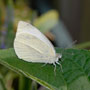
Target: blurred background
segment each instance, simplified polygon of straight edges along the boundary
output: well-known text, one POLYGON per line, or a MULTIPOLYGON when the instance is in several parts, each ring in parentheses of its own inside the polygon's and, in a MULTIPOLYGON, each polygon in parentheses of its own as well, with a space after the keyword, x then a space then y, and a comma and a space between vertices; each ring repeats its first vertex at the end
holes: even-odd
MULTIPOLYGON (((39 29, 42 33, 46 35, 46 36, 52 43, 55 47, 66 48, 71 48, 74 46, 72 45, 83 43, 81 46, 83 48, 89 48, 90 44, 90 22, 90 0, 0 0, 0 49, 11 48, 13 47, 13 43, 16 31, 17 31, 17 27, 18 23, 20 20, 25 21, 30 23, 39 29), (84 47, 85 46, 87 47, 84 47)), ((19 75, 14 72, 11 71, 1 65, 0 66, 0 90, 39 90, 46 90, 45 88, 33 81, 28 79, 22 75, 19 75), (33 89, 30 89, 31 87, 28 87, 28 89, 26 89, 25 84, 27 85, 27 83, 30 83, 30 85, 28 86, 32 85, 32 88, 33 89), (24 82, 22 86, 21 83, 21 82, 24 82)))

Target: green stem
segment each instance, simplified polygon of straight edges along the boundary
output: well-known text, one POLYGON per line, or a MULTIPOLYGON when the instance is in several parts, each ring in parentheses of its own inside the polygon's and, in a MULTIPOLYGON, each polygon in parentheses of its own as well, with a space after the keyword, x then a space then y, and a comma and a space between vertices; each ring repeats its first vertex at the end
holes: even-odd
POLYGON ((28 77, 26 77, 22 75, 20 75, 19 84, 19 90, 31 90, 32 82, 32 80, 27 78, 28 77))
POLYGON ((5 84, 3 80, 4 80, 1 74, 0 75, 0 82, 1 86, 0 84, 0 89, 3 88, 1 89, 6 90, 5 84))
POLYGON ((78 44, 73 47, 73 48, 78 49, 82 49, 90 47, 90 42, 86 42, 84 43, 78 44))

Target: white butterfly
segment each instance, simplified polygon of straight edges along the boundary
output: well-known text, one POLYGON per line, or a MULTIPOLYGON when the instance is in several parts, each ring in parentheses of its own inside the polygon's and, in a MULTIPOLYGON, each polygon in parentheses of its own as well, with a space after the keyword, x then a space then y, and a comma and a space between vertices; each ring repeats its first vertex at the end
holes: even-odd
POLYGON ((56 54, 56 52, 53 46, 49 40, 48 41, 47 37, 44 36, 40 31, 30 24, 22 21, 20 21, 18 25, 18 26, 15 39, 14 42, 14 48, 15 52, 18 57, 19 58, 28 62, 31 62, 44 63, 54 64, 54 66, 56 62, 58 64, 59 57, 60 58, 63 56, 60 54, 56 54))

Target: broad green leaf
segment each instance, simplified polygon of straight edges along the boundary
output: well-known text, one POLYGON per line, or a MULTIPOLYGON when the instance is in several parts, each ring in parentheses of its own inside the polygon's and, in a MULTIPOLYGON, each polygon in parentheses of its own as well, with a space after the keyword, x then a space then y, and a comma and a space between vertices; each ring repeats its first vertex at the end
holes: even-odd
POLYGON ((0 50, 0 63, 9 68, 17 72, 19 72, 23 74, 27 77, 32 79, 36 81, 42 85, 50 89, 51 90, 90 90, 90 51, 84 50, 68 49, 65 50, 57 48, 56 50, 57 52, 62 54, 62 56, 61 61, 59 61, 62 65, 63 72, 62 73, 61 69, 59 65, 57 65, 55 73, 54 70, 55 67, 53 65, 49 64, 45 65, 47 66, 42 67, 43 64, 37 63, 32 63, 26 62, 22 60, 18 59, 13 49, 12 48, 10 49, 0 50))

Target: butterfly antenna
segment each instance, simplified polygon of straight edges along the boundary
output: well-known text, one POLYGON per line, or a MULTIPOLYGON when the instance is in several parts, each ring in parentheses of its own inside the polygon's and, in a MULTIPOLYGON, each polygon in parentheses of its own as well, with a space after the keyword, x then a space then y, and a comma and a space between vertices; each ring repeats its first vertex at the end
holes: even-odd
POLYGON ((46 66, 46 64, 48 63, 46 63, 41 66, 42 67, 46 66))

